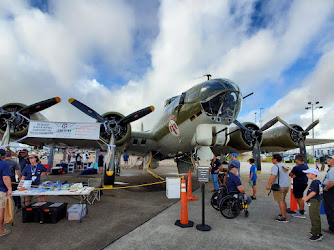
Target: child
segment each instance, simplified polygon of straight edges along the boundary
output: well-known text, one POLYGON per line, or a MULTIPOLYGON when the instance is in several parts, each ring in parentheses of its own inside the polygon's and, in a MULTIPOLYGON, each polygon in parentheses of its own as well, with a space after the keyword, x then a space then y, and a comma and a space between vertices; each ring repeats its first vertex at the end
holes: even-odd
POLYGON ((250 160, 249 158, 249 163, 251 164, 249 180, 249 183, 253 190, 253 195, 251 197, 252 200, 256 200, 256 188, 257 172, 257 167, 254 163, 254 159, 252 157, 250 160))
POLYGON ((307 196, 302 198, 303 201, 308 202, 309 202, 309 214, 312 226, 310 234, 313 235, 308 239, 311 241, 318 241, 323 239, 323 236, 321 232, 321 225, 320 210, 322 199, 321 194, 322 196, 322 186, 321 181, 317 180, 317 176, 320 172, 316 169, 310 168, 311 169, 303 170, 303 171, 307 176, 310 179, 312 179, 312 181, 307 192, 307 196))

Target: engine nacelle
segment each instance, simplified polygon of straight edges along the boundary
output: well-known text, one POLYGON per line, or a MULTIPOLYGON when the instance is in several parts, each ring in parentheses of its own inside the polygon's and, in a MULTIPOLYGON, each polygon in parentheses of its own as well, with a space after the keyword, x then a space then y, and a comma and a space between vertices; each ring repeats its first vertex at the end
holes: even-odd
MULTIPOLYGON (((2 110, 3 109, 11 113, 16 117, 10 128, 10 137, 13 139, 17 139, 21 138, 26 135, 28 131, 29 121, 19 115, 14 114, 22 108, 26 107, 27 105, 19 103, 10 103, 2 106, 2 110)), ((41 121, 47 121, 47 120, 44 116, 39 113, 36 113, 31 115, 27 115, 25 116, 29 119, 41 121)), ((0 118, 0 134, 3 135, 6 129, 7 125, 5 120, 6 119, 0 118)))
MULTIPOLYGON (((252 142, 254 139, 250 136, 248 132, 243 130, 236 126, 234 126, 229 129, 229 133, 234 132, 232 131, 238 130, 230 135, 230 139, 229 146, 236 149, 244 151, 245 150, 252 150, 252 142)), ((259 130, 259 127, 255 124, 250 122, 246 122, 242 124, 248 128, 252 130, 259 130)), ((258 140, 259 140, 260 144, 260 146, 263 140, 263 136, 259 136, 258 140)))
MULTIPOLYGON (((118 121, 124 117, 125 116, 117 112, 108 112, 101 115, 105 118, 104 119, 108 121, 105 125, 108 126, 114 130, 115 138, 116 142, 116 146, 121 146, 127 142, 130 138, 131 134, 131 128, 130 124, 124 125, 125 126, 117 125, 118 121)), ((109 144, 110 138, 110 137, 105 128, 104 124, 102 124, 100 130, 100 137, 109 144)))
MULTIPOLYGON (((270 129, 264 132, 263 137, 263 141, 262 146, 267 147, 271 147, 273 146, 285 148, 294 148, 298 147, 298 141, 295 135, 295 132, 291 131, 287 127, 283 126, 275 128, 271 129, 270 129)), ((290 124, 291 127, 298 131, 303 131, 303 129, 298 125, 294 124, 290 124)))

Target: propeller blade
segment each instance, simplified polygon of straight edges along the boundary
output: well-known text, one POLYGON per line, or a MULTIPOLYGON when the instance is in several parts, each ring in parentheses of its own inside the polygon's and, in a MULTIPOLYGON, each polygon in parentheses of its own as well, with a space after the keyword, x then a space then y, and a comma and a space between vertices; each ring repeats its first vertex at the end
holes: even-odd
POLYGON ((153 106, 149 106, 149 107, 142 109, 131 114, 121 119, 118 123, 120 125, 125 125, 132 122, 137 120, 141 118, 154 111, 154 107, 153 106))
POLYGON ((308 126, 305 130, 305 131, 309 131, 315 127, 319 122, 319 120, 317 120, 315 121, 308 126))
POLYGON ((287 123, 285 121, 278 117, 278 121, 279 121, 284 125, 291 130, 296 132, 297 133, 301 132, 299 131, 298 131, 293 128, 287 123))
POLYGON ((10 139, 10 125, 8 120, 7 122, 7 126, 4 134, 2 138, 1 145, 1 146, 5 145, 9 145, 10 139))
POLYGON ((105 157, 105 162, 104 181, 104 185, 113 185, 115 177, 116 171, 116 165, 115 161, 116 147, 115 143, 116 141, 115 136, 113 131, 111 129, 111 135, 109 143, 110 149, 108 146, 108 151, 105 157))
POLYGON ((260 148, 260 144, 258 140, 257 141, 257 138, 255 142, 252 150, 253 154, 254 162, 257 167, 257 170, 260 171, 261 171, 261 163, 260 148))
POLYGON ((18 112, 19 113, 23 115, 31 115, 37 112, 39 112, 52 106, 60 102, 62 100, 58 97, 54 97, 34 104, 28 106, 20 109, 18 112))
POLYGON ((264 131, 268 129, 278 122, 280 118, 278 116, 269 121, 264 125, 262 126, 261 130, 264 131))
POLYGON ((246 127, 241 123, 239 121, 235 120, 236 121, 232 122, 240 128, 251 133, 254 131, 252 130, 251 130, 246 127))
POLYGON ((92 109, 79 101, 74 99, 75 98, 71 98, 67 101, 71 104, 77 108, 84 113, 100 122, 104 122, 104 118, 102 116, 92 109))
POLYGON ((300 150, 300 154, 303 155, 304 159, 304 163, 307 164, 307 156, 306 151, 305 142, 303 138, 300 138, 298 141, 299 148, 300 150))

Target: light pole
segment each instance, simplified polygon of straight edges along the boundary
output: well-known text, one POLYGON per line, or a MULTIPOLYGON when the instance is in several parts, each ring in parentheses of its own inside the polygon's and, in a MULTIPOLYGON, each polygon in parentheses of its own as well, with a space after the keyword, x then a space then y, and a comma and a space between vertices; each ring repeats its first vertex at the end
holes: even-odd
POLYGON ((264 108, 260 108, 260 118, 259 123, 260 121, 260 127, 262 127, 262 119, 261 112, 263 109, 264 108))
MULTIPOLYGON (((308 105, 312 105, 304 108, 307 110, 311 109, 312 111, 312 124, 314 121, 314 109, 320 109, 324 107, 322 106, 314 106, 319 104, 319 101, 314 102, 316 103, 308 102, 308 105)), ((312 147, 312 153, 313 159, 315 155, 314 148, 314 144, 312 147)), ((314 128, 312 128, 312 139, 314 139, 314 128)))

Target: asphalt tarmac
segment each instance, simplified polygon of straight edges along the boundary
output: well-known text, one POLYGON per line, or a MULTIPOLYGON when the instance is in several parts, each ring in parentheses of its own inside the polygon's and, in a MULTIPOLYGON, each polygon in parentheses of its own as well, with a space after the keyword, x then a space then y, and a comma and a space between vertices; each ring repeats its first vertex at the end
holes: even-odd
MULTIPOLYGON (((212 227, 211 232, 200 232, 194 228, 188 229, 182 229, 174 225, 175 221, 180 219, 180 205, 178 199, 167 199, 166 194, 166 187, 164 183, 150 186, 111 190, 105 190, 101 200, 89 206, 88 214, 81 222, 64 219, 55 224, 22 223, 22 213, 17 213, 14 220, 14 226, 5 224, 5 228, 10 229, 12 233, 0 238, 0 249, 83 249, 152 249, 171 249, 176 247, 185 249, 196 248, 216 249, 228 247, 234 249, 245 247, 249 249, 267 249, 271 248, 298 249, 302 248, 311 249, 316 248, 331 249, 334 244, 334 235, 324 234, 323 242, 308 242, 310 226, 309 218, 305 219, 290 218, 290 223, 278 223, 273 220, 279 212, 278 205, 274 201, 272 195, 268 197, 265 188, 269 175, 271 164, 265 163, 257 185, 258 190, 257 199, 251 204, 249 209, 250 215, 246 219, 243 214, 232 220, 225 219, 220 213, 211 207, 210 202, 213 187, 211 183, 206 184, 205 202, 206 223, 212 227)), ((130 169, 122 169, 121 176, 115 180, 122 183, 115 186, 128 186, 161 181, 135 168, 130 169)), ((188 203, 189 219, 198 224, 202 222, 201 211, 201 195, 198 182, 193 174, 193 188, 199 201, 188 203)), ((176 177, 176 167, 173 161, 163 161, 160 167, 152 171, 162 177, 176 177)), ((50 175, 49 180, 66 180, 70 183, 87 181, 91 177, 96 178, 100 175, 86 176, 79 176, 77 171, 75 174, 57 175, 50 175)), ((241 178, 247 193, 250 194, 250 188, 246 181, 250 166, 246 163, 242 163, 241 178)), ((47 201, 54 202, 69 202, 68 207, 79 202, 67 197, 47 197, 47 201)), ((322 215, 323 227, 327 227, 326 216, 322 215)))

